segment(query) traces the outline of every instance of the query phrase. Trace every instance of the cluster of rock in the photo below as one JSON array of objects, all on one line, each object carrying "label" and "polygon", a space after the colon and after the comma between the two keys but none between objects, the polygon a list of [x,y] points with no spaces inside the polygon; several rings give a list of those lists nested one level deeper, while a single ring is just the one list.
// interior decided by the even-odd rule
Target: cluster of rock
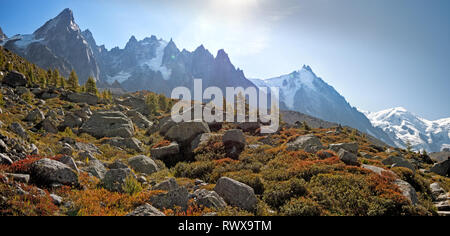
[{"label": "cluster of rock", "polygon": [[438,182],[435,182],[430,185],[431,192],[432,194],[433,202],[437,210],[438,210],[438,214],[444,216],[450,216],[450,193],[446,192],[441,186]]},{"label": "cluster of rock", "polygon": [[[155,133],[157,131],[167,139],[171,141],[170,145],[154,148],[151,151],[151,156],[157,159],[161,160],[169,166],[173,165],[180,161],[188,161],[192,159],[193,153],[197,147],[207,143],[210,138],[214,136],[218,136],[218,134],[212,134],[208,123],[201,121],[196,121],[175,123],[169,118],[167,118],[162,120],[154,130]],[[235,159],[238,159],[241,152],[245,149],[246,143],[245,136],[242,130],[238,129],[226,130],[222,137],[222,141],[224,144],[228,157]]]}]

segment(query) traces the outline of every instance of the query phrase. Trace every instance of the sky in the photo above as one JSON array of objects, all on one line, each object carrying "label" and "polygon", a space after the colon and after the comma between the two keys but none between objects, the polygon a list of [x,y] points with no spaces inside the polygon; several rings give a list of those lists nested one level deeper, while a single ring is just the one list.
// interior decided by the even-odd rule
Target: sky
[{"label": "sky", "polygon": [[0,26],[8,36],[31,33],[65,8],[73,9],[76,23],[83,29],[90,29],[99,45],[104,44],[108,49],[118,46],[122,48],[133,34],[139,40],[152,35],[168,40],[172,38],[179,48],[192,51],[202,44],[214,54],[220,49],[225,49],[234,65],[244,70],[246,77],[265,79],[290,73],[301,68],[304,64],[310,65],[314,72],[346,98],[352,106],[371,112],[401,106],[418,115],[430,120],[450,117],[450,1],[446,0],[259,0],[85,0],[45,0],[35,1],[13,0],[1,0]]}]

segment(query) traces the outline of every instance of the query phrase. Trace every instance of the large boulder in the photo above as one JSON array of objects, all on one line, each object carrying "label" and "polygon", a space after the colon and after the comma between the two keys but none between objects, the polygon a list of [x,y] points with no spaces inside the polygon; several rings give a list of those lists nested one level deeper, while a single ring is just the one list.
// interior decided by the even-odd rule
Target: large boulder
[{"label": "large boulder", "polygon": [[450,159],[439,163],[437,163],[429,170],[432,172],[442,176],[448,176],[450,171]]},{"label": "large boulder", "polygon": [[441,194],[445,194],[445,191],[438,182],[437,182],[430,184],[430,188],[433,198],[433,199],[437,199]]},{"label": "large boulder", "polygon": [[182,210],[186,210],[187,208],[188,203],[189,199],[189,194],[188,190],[184,187],[178,187],[178,188],[171,190],[166,193],[162,193],[154,195],[150,197],[150,201],[152,205],[159,209],[172,209],[176,207],[181,207]]},{"label": "large boulder", "polygon": [[105,176],[107,172],[107,170],[102,162],[98,160],[94,159],[90,160],[89,161],[88,166],[82,169],[86,172],[97,178],[101,179],[105,178]]},{"label": "large boulder", "polygon": [[72,93],[67,96],[67,99],[72,102],[79,103],[85,103],[91,105],[95,105],[98,103],[99,99],[96,95],[88,93]]},{"label": "large boulder", "polygon": [[59,130],[58,129],[58,122],[53,118],[49,117],[45,119],[44,119],[38,126],[44,130],[49,133],[57,134]]},{"label": "large boulder", "polygon": [[147,203],[143,205],[138,207],[132,212],[126,215],[127,216],[164,216],[166,215],[154,207]]},{"label": "large boulder", "polygon": [[91,143],[75,142],[73,145],[74,148],[79,151],[86,151],[91,153],[92,154],[99,154],[101,155],[102,153],[95,145]]},{"label": "large boulder", "polygon": [[190,122],[182,122],[175,125],[170,128],[165,135],[169,139],[177,141],[178,143],[187,144],[189,143],[200,134],[205,133],[210,133],[209,127],[206,122],[200,121],[194,121]]},{"label": "large boulder", "polygon": [[26,131],[19,123],[15,122],[13,122],[9,127],[11,131],[18,135],[19,137],[23,138],[27,138],[28,136]]},{"label": "large boulder", "polygon": [[354,154],[343,149],[340,149],[338,153],[337,153],[340,160],[344,162],[344,163],[348,165],[352,165],[359,166],[358,157]]},{"label": "large boulder", "polygon": [[8,85],[12,87],[26,86],[27,82],[28,83],[27,79],[24,74],[20,73],[16,71],[11,71],[3,78],[2,83]]},{"label": "large boulder", "polygon": [[114,138],[109,138],[102,141],[102,144],[108,144],[115,147],[121,147],[119,148],[129,149],[138,152],[143,152],[142,145],[142,144],[138,139],[134,138],[128,138],[112,137]]},{"label": "large boulder", "polygon": [[116,112],[109,112],[97,112],[92,115],[82,126],[80,130],[93,136],[97,138],[110,137],[114,137],[131,138],[134,133],[134,129],[132,121],[126,117],[123,113],[115,111]]},{"label": "large boulder", "polygon": [[350,143],[345,143],[331,144],[329,145],[329,149],[335,152],[337,152],[341,149],[343,149],[354,154],[357,154],[358,152],[359,147],[358,143],[354,142]]},{"label": "large boulder", "polygon": [[103,185],[107,190],[115,192],[121,192],[123,191],[123,187],[125,183],[128,176],[130,176],[135,177],[135,176],[129,168],[122,168],[120,169],[110,169],[105,175],[105,176],[102,181]]},{"label": "large boulder", "polygon": [[151,112],[146,102],[143,98],[140,98],[132,96],[128,96],[127,98],[121,99],[116,99],[116,103],[120,105],[130,107],[133,109],[146,116],[151,115]]},{"label": "large boulder", "polygon": [[58,161],[68,166],[73,170],[78,173],[79,171],[77,166],[75,162],[72,157],[68,156],[62,156]]},{"label": "large boulder", "polygon": [[154,124],[150,121],[143,115],[137,111],[133,110],[125,112],[127,115],[138,128],[143,129],[148,129],[152,127],[153,125]]},{"label": "large boulder", "polygon": [[242,131],[242,130],[237,129],[233,129],[231,130],[227,130],[222,138],[222,140],[225,146],[225,150],[227,154],[227,156],[234,159],[238,159],[240,154],[244,150],[246,143],[245,137],[243,132]]},{"label": "large boulder", "polygon": [[24,120],[29,122],[33,122],[40,121],[45,119],[45,117],[42,111],[41,111],[37,108],[35,108],[35,109],[28,113]]},{"label": "large boulder", "polygon": [[414,172],[415,172],[415,166],[409,162],[409,161],[402,157],[396,156],[389,156],[389,157],[381,161],[384,165],[388,165],[394,167],[402,167],[410,169]]},{"label": "large boulder", "polygon": [[214,191],[225,200],[228,204],[239,207],[248,211],[253,211],[256,209],[257,201],[253,188],[245,184],[232,179],[227,177],[223,177],[218,180],[216,185]]},{"label": "large boulder", "polygon": [[61,128],[59,129],[63,130],[68,127],[71,128],[76,128],[80,127],[83,123],[83,119],[80,117],[79,117],[72,113],[67,113],[65,116],[63,121],[60,126]]},{"label": "large boulder", "polygon": [[408,199],[413,205],[416,205],[419,201],[418,202],[418,197],[415,189],[407,182],[403,180],[399,179],[397,179],[396,181],[395,179],[394,185],[395,183],[402,193],[402,195]]},{"label": "large boulder", "polygon": [[170,178],[162,182],[157,184],[158,185],[153,186],[152,190],[156,190],[169,191],[174,190],[178,188],[180,188],[179,187],[175,179],[176,178]]},{"label": "large boulder", "polygon": [[146,174],[151,174],[158,171],[159,170],[157,165],[152,159],[148,157],[143,155],[139,155],[128,159],[128,163],[132,169],[138,172]]},{"label": "large boulder", "polygon": [[170,156],[178,155],[180,153],[180,149],[179,145],[175,142],[174,142],[170,144],[170,145],[162,147],[156,148],[151,149],[151,157],[157,159],[162,160],[167,157]]},{"label": "large boulder", "polygon": [[306,135],[298,137],[297,139],[292,142],[287,144],[287,150],[290,151],[304,150],[307,152],[314,153],[318,151],[323,149],[323,146],[319,138],[311,134],[310,135]]},{"label": "large boulder", "polygon": [[44,158],[33,163],[31,167],[31,179],[36,183],[44,185],[58,184],[67,185],[74,185],[78,184],[78,177],[77,173],[68,166],[60,162],[46,158]]},{"label": "large boulder", "polygon": [[203,189],[197,189],[193,194],[194,199],[197,204],[197,205],[215,209],[220,210],[224,209],[226,207],[226,203],[223,198],[218,195],[215,191],[210,191]]}]

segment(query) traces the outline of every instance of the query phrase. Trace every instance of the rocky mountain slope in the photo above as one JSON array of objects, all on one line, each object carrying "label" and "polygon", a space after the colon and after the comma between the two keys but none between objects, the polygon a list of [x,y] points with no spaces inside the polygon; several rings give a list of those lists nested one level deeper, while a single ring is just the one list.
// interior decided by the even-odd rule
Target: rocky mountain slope
[{"label": "rocky mountain slope", "polygon": [[46,71],[33,65],[15,54],[0,47],[0,215],[102,215],[159,216],[168,215],[195,216],[284,215],[288,216],[345,215],[449,215],[450,159],[436,164],[427,156],[400,149],[387,148],[373,143],[362,133],[347,127],[311,128],[313,124],[300,127],[284,125],[274,134],[262,135],[255,124],[189,122],[175,123],[168,117],[171,101],[166,98],[150,99],[156,94],[144,91],[111,97],[68,90],[65,86],[39,86],[32,78],[39,76],[47,76]]},{"label": "rocky mountain slope", "polygon": [[68,76],[71,70],[75,69],[80,78],[80,82],[84,83],[90,75],[96,78],[99,85],[108,88],[117,81],[124,88],[129,91],[137,91],[146,89],[159,93],[170,94],[173,88],[180,86],[192,88],[194,78],[202,78],[205,87],[216,86],[223,89],[228,86],[233,87],[241,86],[245,88],[254,85],[245,78],[243,71],[234,67],[225,51],[221,49],[215,57],[206,49],[202,45],[193,52],[185,50],[180,51],[172,40],[166,41],[152,36],[139,41],[133,36],[122,50],[118,47],[108,50],[103,46],[97,45],[92,33],[88,30],[82,31],[75,22],[71,9],[65,9],[56,17],[50,20],[32,34],[26,35],[17,35],[0,42],[3,46],[45,69],[58,69],[64,76]]},{"label": "rocky mountain slope", "polygon": [[390,136],[392,140],[395,140],[395,144],[400,147],[406,147],[408,143],[411,145],[414,150],[425,150],[429,152],[439,152],[446,148],[450,148],[450,118],[432,121],[422,118],[412,113],[401,107],[398,107],[377,112],[366,112],[367,116],[371,121],[374,126],[382,129]]},{"label": "rocky mountain slope", "polygon": [[356,128],[362,132],[369,134],[390,145],[394,145],[394,142],[381,129],[373,127],[365,115],[349,104],[333,87],[329,85],[316,75],[309,66],[304,66],[301,70],[282,76],[265,80],[257,79],[250,80],[259,87],[280,87],[280,101],[284,109],[296,111],[331,122],[350,126]]}]

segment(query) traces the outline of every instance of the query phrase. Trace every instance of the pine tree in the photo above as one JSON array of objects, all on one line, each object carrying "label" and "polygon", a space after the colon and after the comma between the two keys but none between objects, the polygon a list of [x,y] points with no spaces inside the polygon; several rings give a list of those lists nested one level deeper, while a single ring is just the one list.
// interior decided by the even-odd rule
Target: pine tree
[{"label": "pine tree", "polygon": [[87,93],[96,94],[98,93],[98,91],[95,80],[94,78],[90,76],[87,81],[85,85],[85,89]]},{"label": "pine tree", "polygon": [[66,86],[67,81],[66,81],[64,77],[60,76],[59,79],[58,83],[58,87],[63,88],[67,87]]},{"label": "pine tree", "polygon": [[73,70],[72,70],[69,77],[68,82],[68,89],[74,92],[78,92],[80,88],[79,82],[78,81],[78,77],[75,71]]},{"label": "pine tree", "polygon": [[51,73],[51,77],[49,81],[49,84],[52,86],[57,87],[58,85],[60,74],[58,70],[56,69],[54,69]]},{"label": "pine tree", "polygon": [[168,102],[166,97],[162,94],[161,93],[158,97],[159,108],[163,111],[166,111],[168,108]]},{"label": "pine tree", "polygon": [[151,114],[155,114],[157,112],[158,108],[158,102],[155,94],[148,94],[146,98],[146,103],[148,107]]}]

